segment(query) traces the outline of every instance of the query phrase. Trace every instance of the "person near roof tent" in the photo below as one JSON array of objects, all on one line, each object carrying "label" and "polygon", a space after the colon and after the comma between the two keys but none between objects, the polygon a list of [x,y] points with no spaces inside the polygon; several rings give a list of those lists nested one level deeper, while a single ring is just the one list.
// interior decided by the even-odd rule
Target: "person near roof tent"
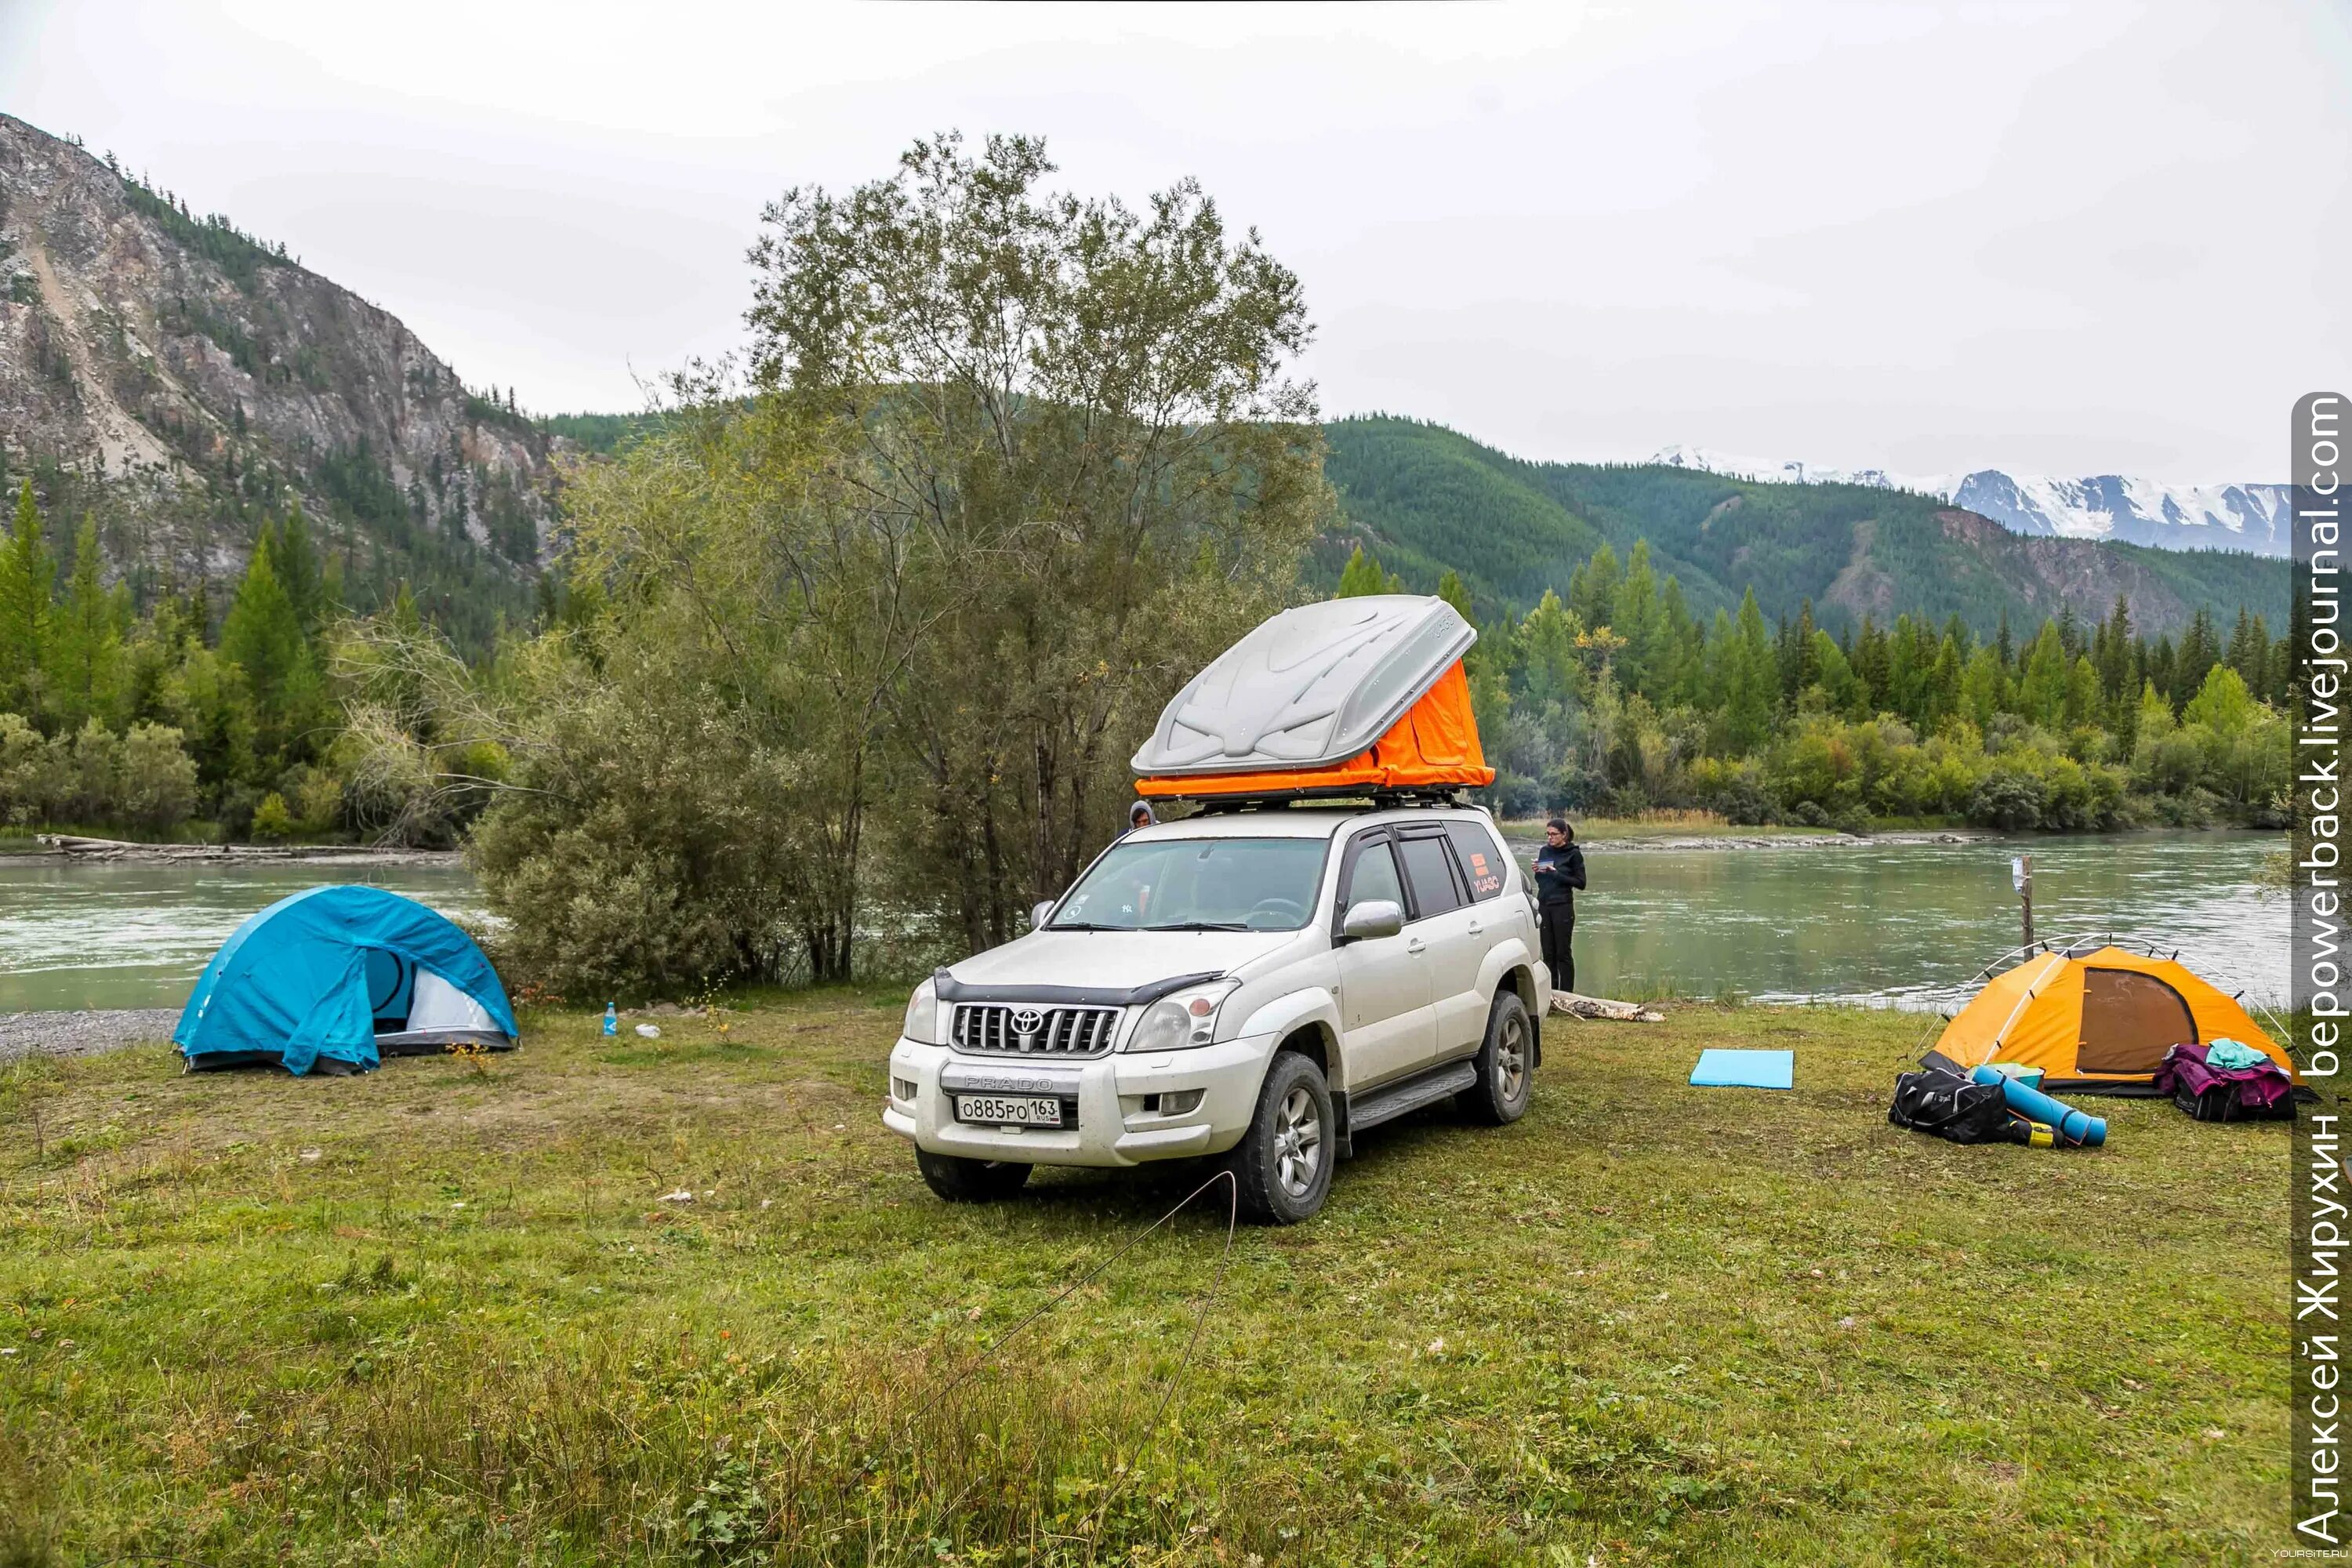
[{"label": "person near roof tent", "polygon": [[1587,887],[1586,868],[1580,847],[1574,843],[1572,830],[1565,820],[1555,816],[1546,826],[1546,843],[1538,852],[1535,864],[1541,956],[1550,974],[1553,990],[1572,993],[1575,988],[1575,971],[1571,947],[1575,918],[1574,893]]}]

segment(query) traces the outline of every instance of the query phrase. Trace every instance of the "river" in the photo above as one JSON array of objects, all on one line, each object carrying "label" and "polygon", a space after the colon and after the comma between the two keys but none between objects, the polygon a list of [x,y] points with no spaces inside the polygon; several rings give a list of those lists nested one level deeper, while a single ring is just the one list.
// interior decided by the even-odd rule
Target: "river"
[{"label": "river", "polygon": [[78,860],[52,855],[0,854],[0,1012],[175,1006],[184,1003],[193,982],[221,942],[250,914],[291,893],[320,884],[363,882],[405,895],[455,917],[479,916],[484,905],[470,873],[457,864],[391,865]]},{"label": "river", "polygon": [[[2037,929],[2042,936],[2106,931],[2162,943],[2221,988],[2276,1005],[2284,995],[2288,908],[2284,888],[2264,884],[2263,861],[2283,845],[2281,836],[2252,833],[2142,833],[2106,837],[1805,848],[1643,849],[1602,843],[1589,852],[1590,889],[1580,901],[1576,950],[1580,990],[1598,994],[1742,995],[1762,1002],[1829,1000],[1943,1009],[1965,998],[1976,971],[2019,940],[2009,857],[2021,849],[2034,856]],[[177,1005],[218,942],[249,914],[289,892],[324,881],[371,881],[459,917],[481,913],[479,892],[462,867],[71,861],[47,856],[0,855],[0,1011]]]}]

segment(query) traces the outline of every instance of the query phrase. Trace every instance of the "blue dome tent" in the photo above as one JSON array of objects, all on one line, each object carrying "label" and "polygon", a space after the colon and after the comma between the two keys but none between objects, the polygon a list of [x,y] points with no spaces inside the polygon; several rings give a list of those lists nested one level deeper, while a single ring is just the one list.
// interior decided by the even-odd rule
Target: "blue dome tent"
[{"label": "blue dome tent", "polygon": [[361,1072],[377,1066],[382,1055],[436,1050],[459,1041],[510,1049],[520,1034],[499,977],[475,942],[446,917],[413,900],[365,885],[317,887],[281,900],[247,920],[223,944],[199,978],[173,1036],[191,1070],[261,1061],[278,1063],[294,1074]]}]

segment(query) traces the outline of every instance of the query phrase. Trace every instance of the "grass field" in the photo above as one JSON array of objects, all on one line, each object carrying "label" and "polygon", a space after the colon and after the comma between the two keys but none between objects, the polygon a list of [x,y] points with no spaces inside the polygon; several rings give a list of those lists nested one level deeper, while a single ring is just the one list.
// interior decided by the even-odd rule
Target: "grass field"
[{"label": "grass field", "polygon": [[[177,1074],[161,1047],[0,1073],[0,1564],[95,1563],[142,1552],[202,1563],[2194,1563],[2267,1556],[2284,1506],[2285,1268],[2269,1215],[2284,1187],[2284,1130],[2193,1124],[2160,1102],[2111,1102],[2108,1148],[2074,1153],[1950,1147],[1884,1122],[1891,1075],[1916,1053],[1919,1020],[1886,1013],[1679,1007],[1662,1026],[1552,1023],[1533,1112],[1499,1132],[1431,1116],[1370,1135],[1316,1223],[1237,1235],[1189,1366],[1185,1348],[1226,1253],[1223,1215],[1189,1210],[995,1353],[979,1351],[1108,1259],[1192,1181],[1055,1173],[1007,1206],[951,1209],[934,1201],[877,1114],[899,998],[833,993],[604,1041],[587,1015],[527,1016],[524,1049],[487,1062],[412,1058],[361,1079]],[[1795,1093],[1687,1089],[1682,1081],[1703,1044],[1794,1047]]]}]

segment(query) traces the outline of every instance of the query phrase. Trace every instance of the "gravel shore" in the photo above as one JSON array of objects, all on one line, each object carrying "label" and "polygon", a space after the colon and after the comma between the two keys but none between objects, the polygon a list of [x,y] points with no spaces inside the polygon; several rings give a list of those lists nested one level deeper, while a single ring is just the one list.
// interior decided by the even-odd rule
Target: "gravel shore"
[{"label": "gravel shore", "polygon": [[168,1041],[181,1014],[179,1008],[98,1010],[0,1014],[0,1064],[36,1055],[77,1056],[94,1054],[136,1045]]}]

